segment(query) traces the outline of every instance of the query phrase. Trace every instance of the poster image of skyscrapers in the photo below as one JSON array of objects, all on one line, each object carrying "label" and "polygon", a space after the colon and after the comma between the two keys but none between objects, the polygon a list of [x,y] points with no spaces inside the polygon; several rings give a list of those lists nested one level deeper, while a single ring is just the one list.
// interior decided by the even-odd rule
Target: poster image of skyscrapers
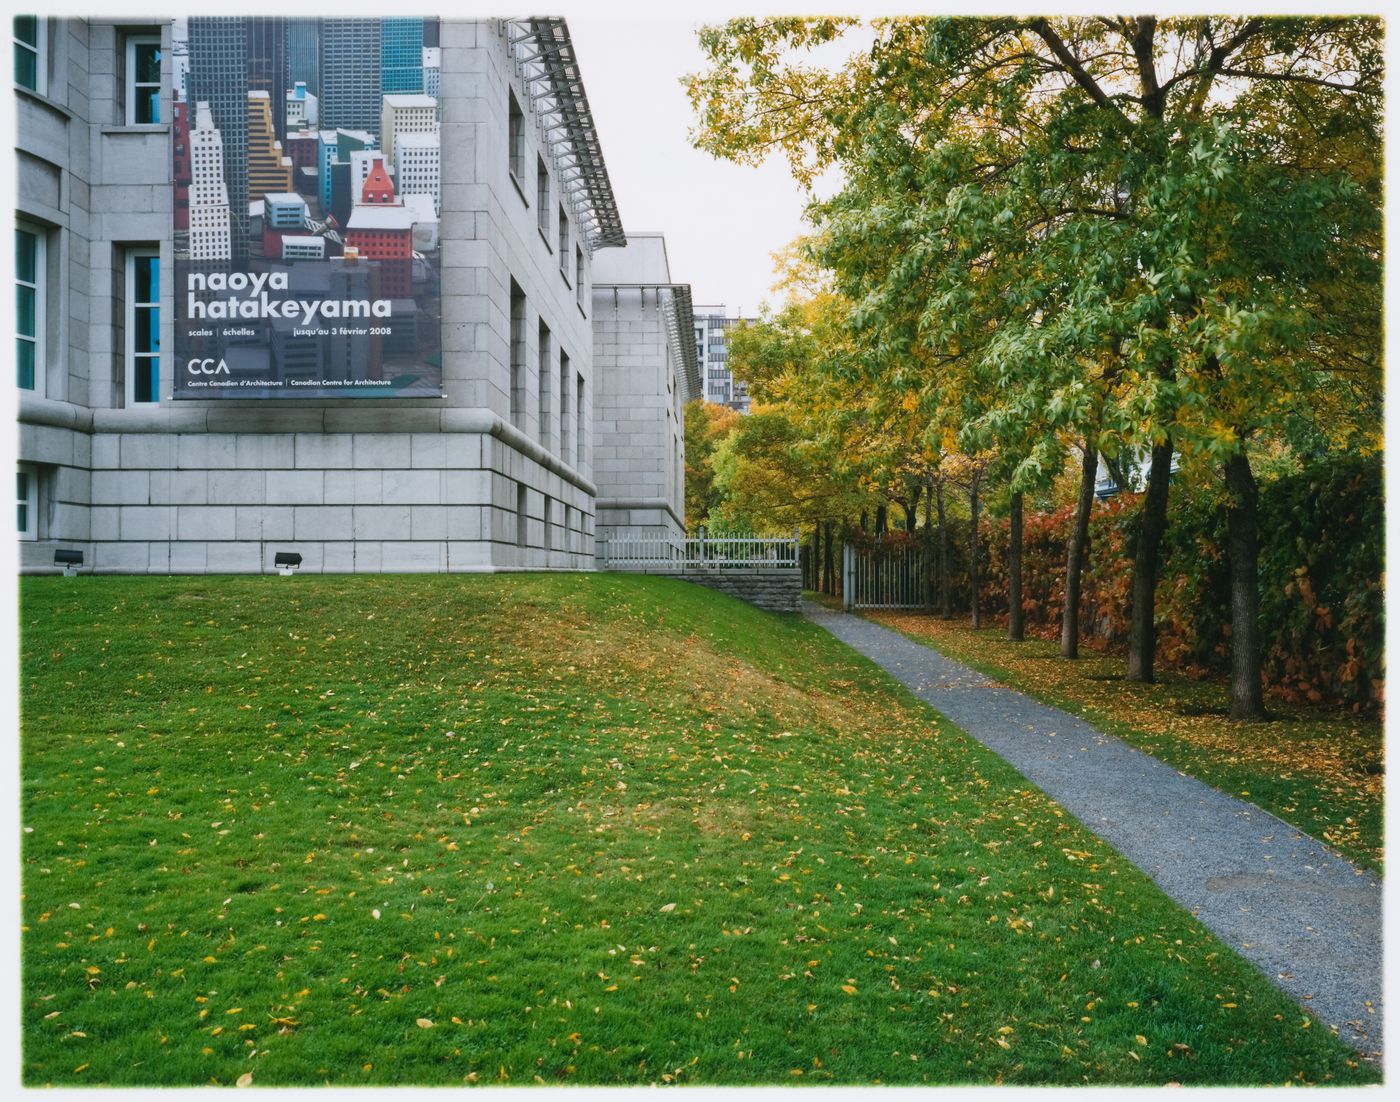
[{"label": "poster image of skyscrapers", "polygon": [[174,22],[175,337],[177,398],[441,397],[442,389],[439,235],[441,193],[440,116],[437,67],[436,22],[422,18],[303,18],[264,16],[193,16]]}]

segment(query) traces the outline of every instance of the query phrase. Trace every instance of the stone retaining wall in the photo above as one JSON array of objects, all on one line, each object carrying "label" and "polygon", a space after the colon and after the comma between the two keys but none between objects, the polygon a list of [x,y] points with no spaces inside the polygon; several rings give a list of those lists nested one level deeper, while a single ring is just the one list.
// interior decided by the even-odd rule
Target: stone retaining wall
[{"label": "stone retaining wall", "polygon": [[799,611],[801,596],[801,571],[794,567],[716,567],[686,569],[676,576],[734,596],[758,607],[771,611],[794,612]]}]

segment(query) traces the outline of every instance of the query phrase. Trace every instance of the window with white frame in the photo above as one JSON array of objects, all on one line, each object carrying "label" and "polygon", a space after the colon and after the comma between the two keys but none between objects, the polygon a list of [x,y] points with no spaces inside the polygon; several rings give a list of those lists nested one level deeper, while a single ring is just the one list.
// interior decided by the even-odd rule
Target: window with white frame
[{"label": "window with white frame", "polygon": [[35,15],[18,15],[13,18],[13,57],[15,82],[21,86],[42,94],[46,92],[46,63],[45,20]]},{"label": "window with white frame", "polygon": [[17,468],[17,531],[19,538],[29,540],[37,538],[37,470],[32,464],[20,463]]},{"label": "window with white frame", "polygon": [[44,390],[44,337],[46,325],[45,285],[46,281],[46,234],[37,226],[20,221],[15,230],[16,335],[17,383],[19,387],[42,394]]},{"label": "window with white frame", "polygon": [[132,35],[126,38],[125,57],[125,120],[128,125],[147,125],[160,123],[161,59],[161,41],[159,35]]},{"label": "window with white frame", "polygon": [[158,249],[151,247],[137,247],[127,250],[125,275],[126,301],[125,319],[126,351],[125,393],[128,405],[158,402],[160,397],[160,266]]}]

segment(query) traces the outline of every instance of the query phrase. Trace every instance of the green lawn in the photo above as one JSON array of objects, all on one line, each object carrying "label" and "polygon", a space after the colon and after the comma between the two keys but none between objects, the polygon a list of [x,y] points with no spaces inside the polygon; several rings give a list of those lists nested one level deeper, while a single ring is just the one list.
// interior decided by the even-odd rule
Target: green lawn
[{"label": "green lawn", "polygon": [[1157,1083],[1376,1082],[1377,1074],[1109,849],[1001,762],[821,630],[670,579],[595,575],[25,579],[21,582],[24,1080],[31,1084],[287,1084],[630,1083]]},{"label": "green lawn", "polygon": [[945,621],[935,616],[902,612],[872,612],[868,616],[1038,699],[1081,716],[1106,731],[1193,776],[1255,804],[1330,845],[1358,865],[1380,872],[1383,866],[1384,820],[1383,732],[1379,718],[1269,701],[1272,718],[1263,724],[1228,720],[1228,686],[1224,679],[1196,680],[1172,671],[1161,671],[1153,685],[1135,684],[1123,679],[1124,657],[1082,648],[1079,661],[1061,660],[1057,641],[1030,639],[1017,643],[1007,641],[1004,628],[990,627],[973,632],[966,620]]}]

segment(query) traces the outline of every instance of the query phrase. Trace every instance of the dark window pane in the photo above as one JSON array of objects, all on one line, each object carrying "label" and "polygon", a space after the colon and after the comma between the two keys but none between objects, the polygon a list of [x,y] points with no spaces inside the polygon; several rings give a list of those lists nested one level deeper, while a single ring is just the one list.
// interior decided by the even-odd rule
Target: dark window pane
[{"label": "dark window pane", "polygon": [[16,325],[18,333],[24,336],[32,338],[36,336],[36,313],[35,290],[27,286],[17,285]]},{"label": "dark window pane", "polygon": [[26,389],[35,389],[35,344],[31,341],[20,338],[17,341],[17,382],[19,387]]},{"label": "dark window pane", "polygon": [[16,83],[32,90],[37,90],[38,81],[37,72],[37,57],[36,53],[16,43],[14,47],[14,66]]},{"label": "dark window pane", "polygon": [[159,380],[159,359],[155,357],[141,357],[136,360],[134,371],[135,400],[139,402],[154,402],[158,400]]},{"label": "dark window pane", "polygon": [[137,83],[159,83],[161,54],[158,43],[138,43],[135,47],[135,79]]},{"label": "dark window pane", "polygon": [[137,125],[160,123],[160,94],[158,88],[137,88],[135,92],[135,117],[132,122]]},{"label": "dark window pane", "polygon": [[157,307],[139,307],[134,310],[134,351],[138,354],[157,351],[159,338],[159,312]]},{"label": "dark window pane", "polygon": [[154,256],[138,256],[134,258],[135,276],[135,302],[144,304],[159,302],[159,258]]},{"label": "dark window pane", "polygon": [[17,503],[17,531],[22,533],[28,531],[28,508],[26,502],[22,501]]},{"label": "dark window pane", "polygon": [[19,279],[32,283],[36,281],[37,257],[37,239],[35,235],[23,230],[16,230],[15,248],[16,254],[16,272]]},{"label": "dark window pane", "polygon": [[37,48],[38,36],[38,17],[33,15],[19,15],[14,18],[14,38]]}]

